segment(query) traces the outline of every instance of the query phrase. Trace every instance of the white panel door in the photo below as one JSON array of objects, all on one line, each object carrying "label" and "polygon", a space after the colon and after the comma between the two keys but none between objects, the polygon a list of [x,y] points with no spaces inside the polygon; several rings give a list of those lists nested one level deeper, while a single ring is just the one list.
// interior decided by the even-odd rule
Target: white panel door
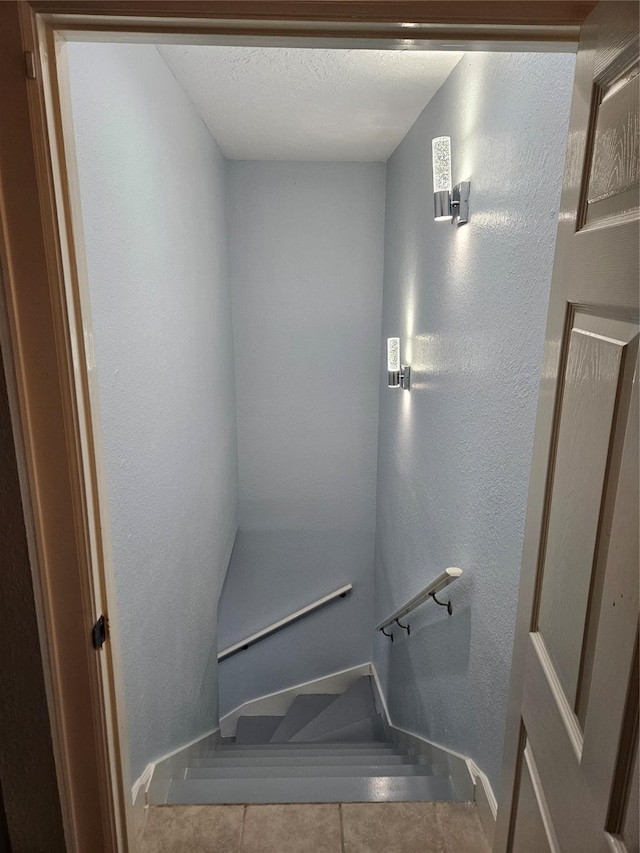
[{"label": "white panel door", "polygon": [[639,473],[638,372],[639,250],[639,144],[638,3],[600,2],[585,24],[579,49],[529,499],[503,780],[495,851],[518,853],[638,853],[638,739]]}]

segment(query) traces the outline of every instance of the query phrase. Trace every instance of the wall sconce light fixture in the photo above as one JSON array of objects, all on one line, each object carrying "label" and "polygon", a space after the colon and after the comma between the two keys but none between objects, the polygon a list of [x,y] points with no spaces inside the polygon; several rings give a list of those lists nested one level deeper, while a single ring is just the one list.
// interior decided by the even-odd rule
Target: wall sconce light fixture
[{"label": "wall sconce light fixture", "polygon": [[387,345],[388,387],[393,388],[401,387],[405,390],[409,390],[410,386],[410,367],[407,365],[402,365],[400,358],[400,338],[387,338]]},{"label": "wall sconce light fixture", "polygon": [[451,165],[451,142],[450,137],[443,136],[432,139],[432,156],[434,203],[434,217],[436,221],[455,221],[458,225],[467,223],[469,218],[469,203],[470,181],[462,181],[452,188]]}]

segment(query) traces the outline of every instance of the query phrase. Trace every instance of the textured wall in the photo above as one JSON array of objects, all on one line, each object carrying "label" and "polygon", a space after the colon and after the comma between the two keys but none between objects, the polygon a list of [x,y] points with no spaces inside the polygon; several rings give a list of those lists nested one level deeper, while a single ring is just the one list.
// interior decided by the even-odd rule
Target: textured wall
[{"label": "textured wall", "polygon": [[[3,678],[0,698],[0,810],[4,805],[4,815],[0,815],[0,850],[29,851],[33,853],[64,853],[65,844],[38,632],[38,623],[27,543],[4,369],[0,353],[0,571],[2,579],[2,592],[0,596],[0,672]],[[12,847],[2,845],[8,832]]]},{"label": "textured wall", "polygon": [[[411,393],[388,389],[381,372],[376,551],[376,622],[395,609],[447,566],[461,566],[466,574],[450,588],[455,613],[449,618],[444,610],[428,603],[412,615],[410,639],[399,630],[394,643],[377,634],[374,654],[395,723],[474,758],[496,789],[498,785],[530,461],[568,121],[574,61],[571,55],[469,53],[462,59],[387,164],[383,338],[398,335],[413,374]],[[433,220],[430,139],[441,134],[452,137],[453,179],[471,179],[471,222],[460,229]]]},{"label": "textured wall", "polygon": [[69,44],[69,59],[88,265],[122,643],[132,771],[134,780],[151,760],[215,727],[217,714],[216,607],[237,525],[237,470],[232,328],[228,262],[225,161],[213,139],[153,46]]},{"label": "textured wall", "polygon": [[385,164],[275,163],[230,163],[230,222],[240,485],[240,528],[219,611],[219,642],[222,649],[351,580],[353,595],[221,665],[221,714],[248,699],[371,659],[378,397],[383,249]]}]

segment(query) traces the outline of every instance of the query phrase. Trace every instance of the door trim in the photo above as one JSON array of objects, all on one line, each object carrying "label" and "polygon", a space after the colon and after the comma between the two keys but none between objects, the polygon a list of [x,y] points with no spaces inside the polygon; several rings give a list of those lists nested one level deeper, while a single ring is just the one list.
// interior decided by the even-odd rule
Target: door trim
[{"label": "door trim", "polygon": [[[129,781],[123,691],[113,574],[110,570],[109,525],[91,352],[91,336],[83,311],[87,290],[67,96],[62,65],[65,38],[116,41],[192,41],[200,43],[274,44],[424,49],[575,50],[580,25],[593,6],[592,2],[473,3],[413,2],[217,2],[206,0],[17,0],[0,3],[0,98],[12,117],[11,134],[0,135],[0,240],[6,316],[2,345],[12,354],[18,403],[18,422],[34,532],[34,579],[43,604],[43,634],[50,654],[43,656],[51,687],[51,717],[69,851],[135,851],[135,837]],[[110,617],[110,639],[101,653],[90,646],[91,626],[101,612]],[[37,77],[29,79],[22,63],[23,50],[33,54]],[[411,41],[403,37],[411,23]]]},{"label": "door trim", "polygon": [[237,3],[226,0],[159,0],[128,0],[28,0],[33,11],[62,34],[95,38],[102,30],[109,41],[113,33],[147,35],[157,42],[159,34],[165,34],[169,40],[184,41],[184,35],[234,37],[237,44],[249,45],[256,39],[273,46],[276,38],[291,46],[293,39],[310,39],[314,46],[331,46],[317,43],[321,39],[362,39],[374,42],[368,46],[416,49],[457,49],[446,42],[452,39],[465,42],[465,49],[498,50],[501,43],[551,44],[556,51],[561,43],[573,44],[577,41],[581,24],[595,5],[594,0],[564,0],[510,3],[487,0],[460,0],[453,5],[447,0],[327,0],[303,0],[299,2],[280,2],[276,0],[243,0]]}]

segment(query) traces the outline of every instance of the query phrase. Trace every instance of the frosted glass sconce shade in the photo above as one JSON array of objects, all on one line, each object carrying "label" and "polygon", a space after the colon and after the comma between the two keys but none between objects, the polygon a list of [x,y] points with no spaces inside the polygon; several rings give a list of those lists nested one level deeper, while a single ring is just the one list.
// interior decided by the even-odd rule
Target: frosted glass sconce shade
[{"label": "frosted glass sconce shade", "polygon": [[451,137],[443,136],[432,139],[432,157],[434,204],[434,217],[436,221],[452,219],[451,200],[452,183],[451,172]]},{"label": "frosted glass sconce shade", "polygon": [[387,364],[389,372],[398,372],[400,369],[400,338],[389,338],[387,341]]},{"label": "frosted glass sconce shade", "polygon": [[432,139],[433,184],[434,193],[445,191],[450,192],[452,188],[451,167],[451,142],[450,137],[443,136]]},{"label": "frosted glass sconce shade", "polygon": [[452,188],[451,151],[451,139],[447,136],[443,136],[432,139],[432,157],[434,204],[434,220],[439,221],[450,221],[455,219],[459,225],[468,222],[468,205],[470,182],[461,182]]},{"label": "frosted glass sconce shade", "polygon": [[401,365],[400,352],[400,339],[396,337],[387,339],[387,358],[388,380],[388,387],[393,388],[401,387],[406,390],[409,390],[409,385],[410,367]]}]

